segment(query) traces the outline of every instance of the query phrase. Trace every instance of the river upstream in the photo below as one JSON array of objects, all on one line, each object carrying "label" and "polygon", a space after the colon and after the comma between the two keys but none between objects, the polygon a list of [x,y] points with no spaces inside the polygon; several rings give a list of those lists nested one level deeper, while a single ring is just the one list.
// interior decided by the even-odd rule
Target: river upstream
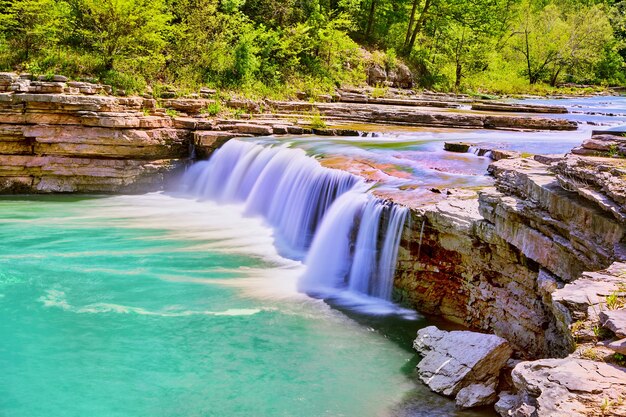
[{"label": "river upstream", "polygon": [[583,123],[577,132],[542,133],[402,128],[387,127],[372,138],[293,137],[232,140],[208,162],[197,162],[169,192],[130,196],[0,196],[0,417],[147,416],[295,416],[494,416],[491,410],[457,411],[452,401],[432,393],[419,382],[414,371],[418,358],[410,347],[416,331],[431,322],[390,302],[398,230],[405,220],[403,208],[372,197],[372,185],[350,174],[320,166],[348,168],[359,165],[386,192],[408,192],[415,199],[426,189],[475,188],[492,184],[486,172],[490,159],[473,153],[456,154],[443,151],[443,141],[459,141],[529,153],[564,153],[582,142],[598,124],[606,127],[626,123],[626,99],[611,97],[552,102],[566,106],[573,112],[564,116]]}]

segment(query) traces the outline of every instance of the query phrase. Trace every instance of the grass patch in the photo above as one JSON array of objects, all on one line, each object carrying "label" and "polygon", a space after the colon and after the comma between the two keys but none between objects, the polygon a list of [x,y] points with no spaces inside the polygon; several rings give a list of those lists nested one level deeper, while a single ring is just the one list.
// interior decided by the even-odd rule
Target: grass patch
[{"label": "grass patch", "polygon": [[596,361],[602,361],[602,359],[596,349],[592,347],[591,347],[584,349],[581,353],[581,357],[591,360]]},{"label": "grass patch", "polygon": [[211,103],[206,106],[205,113],[211,116],[215,116],[219,114],[222,110],[222,109],[221,105],[219,101],[214,101],[216,102]]},{"label": "grass patch", "polygon": [[327,125],[319,113],[317,113],[312,115],[310,123],[310,127],[313,129],[322,129],[327,128]]}]

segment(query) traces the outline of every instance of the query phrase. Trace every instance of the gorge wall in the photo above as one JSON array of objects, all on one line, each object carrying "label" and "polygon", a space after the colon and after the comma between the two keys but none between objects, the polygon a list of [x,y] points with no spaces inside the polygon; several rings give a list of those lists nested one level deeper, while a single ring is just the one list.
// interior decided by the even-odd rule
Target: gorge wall
[{"label": "gorge wall", "polygon": [[[623,159],[615,159],[569,155],[563,158],[511,159],[505,159],[491,164],[490,171],[496,178],[495,187],[481,190],[477,198],[449,198],[436,204],[422,207],[417,204],[413,207],[410,227],[406,228],[402,240],[396,277],[397,298],[424,312],[444,317],[452,321],[477,330],[492,332],[508,340],[521,358],[565,356],[574,349],[574,341],[569,328],[573,322],[571,316],[553,303],[552,292],[579,278],[584,271],[594,271],[606,268],[613,262],[626,260],[626,225],[623,214],[615,210],[624,203],[601,190],[611,184],[612,189],[626,190],[626,165]],[[597,184],[593,185],[585,177],[595,177]],[[565,177],[569,188],[563,187]]]}]

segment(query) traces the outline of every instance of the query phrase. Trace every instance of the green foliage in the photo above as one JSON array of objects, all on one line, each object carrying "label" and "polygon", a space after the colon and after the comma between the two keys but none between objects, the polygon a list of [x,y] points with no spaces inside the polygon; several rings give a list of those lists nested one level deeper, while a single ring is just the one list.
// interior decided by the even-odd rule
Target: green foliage
[{"label": "green foliage", "polygon": [[614,353],[612,357],[612,361],[622,367],[626,366],[626,356],[622,354],[618,353]]},{"label": "green foliage", "polygon": [[323,129],[327,127],[327,125],[319,113],[317,113],[312,115],[310,123],[310,127],[313,129]]},{"label": "green foliage", "polygon": [[70,0],[71,14],[75,27],[70,36],[70,43],[80,43],[81,47],[95,52],[103,57],[105,70],[117,69],[118,65],[127,66],[148,72],[158,68],[163,61],[161,52],[166,45],[165,37],[169,29],[169,23],[171,16],[167,13],[165,2],[161,0]]},{"label": "green foliage", "polygon": [[147,84],[146,81],[141,74],[128,74],[114,70],[109,70],[101,73],[101,80],[105,83],[111,85],[116,89],[123,90],[127,93],[135,93],[144,91]]},{"label": "green foliage", "polygon": [[[388,71],[396,69],[401,62],[409,64],[422,86],[435,89],[509,94],[524,93],[547,94],[563,82],[611,85],[626,83],[626,1],[594,0],[361,0],[305,1],[239,0],[0,0],[0,70],[17,70],[38,73],[61,73],[77,78],[94,77],[128,92],[139,92],[149,84],[174,84],[181,90],[193,91],[205,85],[237,91],[245,96],[288,97],[305,90],[312,97],[330,92],[337,86],[363,84],[365,77],[365,54]],[[360,45],[386,52],[365,53]]]},{"label": "green foliage", "polygon": [[176,110],[167,108],[165,111],[167,116],[171,117],[173,118],[178,116],[178,112]]},{"label": "green foliage", "polygon": [[209,116],[214,116],[218,115],[221,111],[222,110],[221,105],[219,101],[217,101],[210,103],[206,108],[206,114],[211,115]]},{"label": "green foliage", "polygon": [[600,340],[606,340],[606,339],[611,337],[611,332],[603,327],[596,324],[593,328],[594,336]]},{"label": "green foliage", "polygon": [[2,57],[3,62],[2,66],[18,66],[27,62],[42,52],[51,52],[59,42],[69,24],[70,17],[68,4],[64,2],[57,2],[53,0],[21,0],[9,1],[3,0],[0,4],[0,31],[4,36],[3,42],[6,55]]},{"label": "green foliage", "polygon": [[611,310],[615,310],[624,307],[626,304],[626,298],[623,294],[618,291],[614,291],[606,297],[606,303],[607,309]]},{"label": "green foliage", "polygon": [[372,98],[383,98],[386,96],[387,92],[388,89],[384,87],[378,86],[372,90],[370,94]]}]

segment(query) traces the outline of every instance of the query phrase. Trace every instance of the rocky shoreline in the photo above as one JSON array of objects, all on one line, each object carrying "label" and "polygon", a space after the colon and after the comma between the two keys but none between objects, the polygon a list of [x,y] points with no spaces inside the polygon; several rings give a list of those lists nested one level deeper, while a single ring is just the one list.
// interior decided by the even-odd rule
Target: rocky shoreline
[{"label": "rocky shoreline", "polygon": [[[403,236],[396,280],[397,298],[422,311],[442,317],[475,330],[498,335],[512,347],[515,364],[501,366],[497,411],[504,416],[557,416],[626,415],[626,321],[626,226],[624,193],[626,189],[626,160],[622,154],[615,157],[613,150],[602,151],[594,144],[597,138],[586,141],[571,154],[555,157],[505,158],[491,164],[489,171],[495,178],[495,186],[480,190],[476,197],[452,194],[433,204],[422,205],[422,200],[403,202],[412,207],[412,219]],[[494,399],[493,390],[485,388],[481,381],[471,380],[463,384],[474,387],[472,399],[450,390],[460,406],[489,403]],[[484,344],[459,342],[462,352],[485,348],[486,339]],[[436,367],[443,376],[448,375],[450,363],[440,357]],[[623,136],[613,135],[608,140],[616,143],[620,153],[624,142]],[[429,354],[421,347],[424,334],[416,340],[418,352]],[[433,378],[431,374],[420,369],[423,380]],[[428,349],[439,352],[440,346],[436,343]],[[587,150],[593,150],[593,156],[585,156]],[[480,340],[481,333],[473,333]]]},{"label": "rocky shoreline", "polygon": [[[378,195],[408,207],[412,211],[402,236],[395,281],[395,299],[422,312],[439,316],[474,331],[460,336],[429,328],[419,335],[415,346],[426,359],[420,363],[422,379],[429,385],[443,377],[463,377],[450,386],[431,386],[435,391],[455,397],[460,408],[494,403],[502,415],[525,416],[626,415],[626,370],[618,355],[626,355],[625,305],[626,261],[626,140],[622,134],[598,133],[565,156],[522,158],[521,154],[501,152],[489,169],[496,184],[480,190],[413,191]],[[525,113],[562,113],[559,109],[517,107],[501,103],[475,103],[467,97],[401,93],[382,98],[349,90],[324,98],[326,102],[296,102],[228,100],[229,115],[211,116],[212,92],[191,98],[115,97],[105,85],[72,82],[60,77],[47,81],[0,73],[0,193],[47,193],[51,192],[128,193],[161,189],[169,176],[195,157],[205,158],[232,137],[306,134],[359,136],[365,134],[348,125],[355,121],[415,126],[464,128],[573,130],[577,124],[562,119],[531,116]],[[462,359],[450,344],[456,349],[480,348],[474,363],[457,363],[457,371],[440,366]],[[488,368],[484,359],[497,357]],[[497,346],[497,356],[485,346]],[[315,122],[323,115],[324,125]]]}]

